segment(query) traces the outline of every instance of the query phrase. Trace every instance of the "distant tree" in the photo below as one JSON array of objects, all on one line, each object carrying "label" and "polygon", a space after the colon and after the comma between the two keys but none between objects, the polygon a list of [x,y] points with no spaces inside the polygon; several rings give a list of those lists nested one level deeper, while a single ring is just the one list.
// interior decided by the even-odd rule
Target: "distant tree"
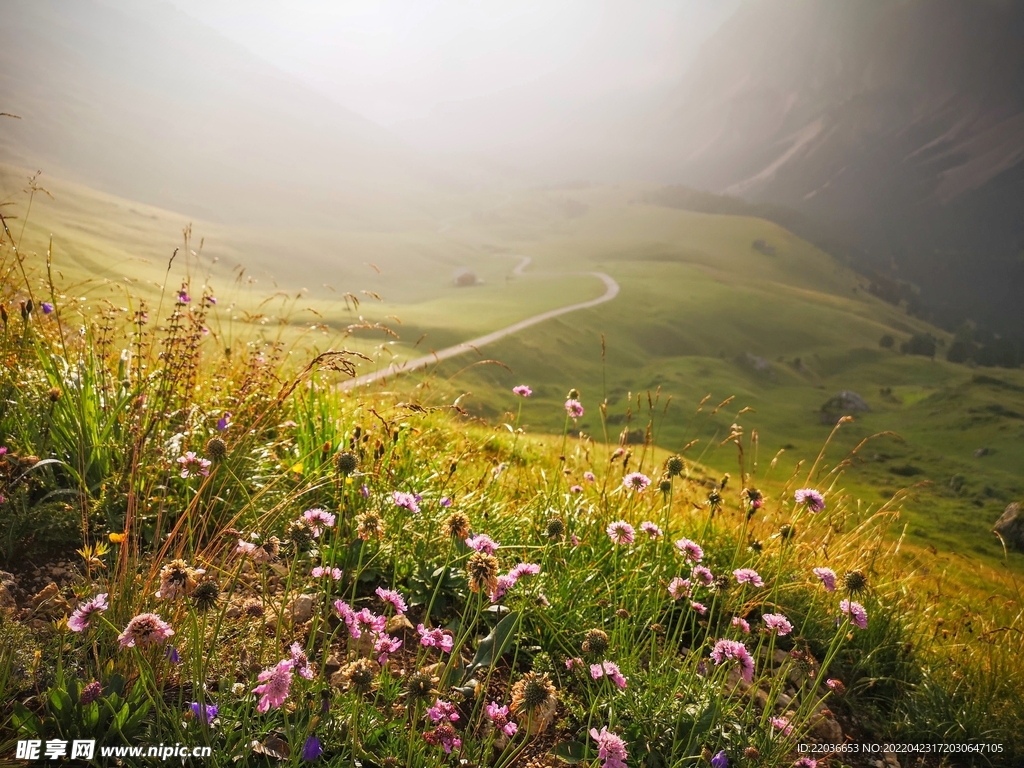
[{"label": "distant tree", "polygon": [[936,350],[936,339],[929,334],[919,333],[915,333],[909,341],[903,343],[900,348],[900,351],[907,354],[926,356],[934,358]]},{"label": "distant tree", "polygon": [[885,334],[880,338],[879,342],[879,346],[885,349],[890,349],[894,347],[895,341],[894,337],[890,334]]},{"label": "distant tree", "polygon": [[951,344],[946,355],[946,359],[950,362],[961,364],[975,359],[978,353],[978,347],[972,342],[958,339]]}]

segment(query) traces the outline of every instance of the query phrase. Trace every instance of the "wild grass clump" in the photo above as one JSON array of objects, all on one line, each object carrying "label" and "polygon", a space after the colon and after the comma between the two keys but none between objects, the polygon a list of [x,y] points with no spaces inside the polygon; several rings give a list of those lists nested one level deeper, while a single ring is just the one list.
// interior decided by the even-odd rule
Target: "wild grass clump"
[{"label": "wild grass clump", "polygon": [[[454,408],[427,407],[392,394],[340,391],[338,373],[352,375],[349,354],[331,351],[292,369],[274,344],[233,345],[230,352],[206,334],[218,309],[214,292],[183,282],[168,301],[166,320],[154,327],[146,307],[106,308],[76,328],[50,282],[46,305],[38,303],[5,266],[0,422],[5,565],[77,548],[78,568],[67,587],[35,605],[2,611],[0,665],[4,750],[18,738],[95,738],[100,743],[210,745],[213,765],[326,763],[392,766],[592,764],[607,766],[811,766],[795,749],[803,742],[841,743],[851,724],[869,737],[1001,743],[1003,751],[958,756],[982,764],[1013,764],[1024,752],[1016,726],[1024,712],[1010,650],[1019,622],[973,642],[924,634],[931,611],[893,568],[901,542],[889,535],[892,509],[864,515],[839,488],[841,468],[757,487],[742,456],[754,454],[756,439],[736,426],[727,443],[740,449],[739,481],[707,477],[690,461],[593,442],[572,428],[589,404],[577,390],[569,393],[562,436],[526,438],[517,425],[530,390],[520,389],[514,428],[476,423]],[[43,519],[73,521],[76,535],[40,536]]]}]

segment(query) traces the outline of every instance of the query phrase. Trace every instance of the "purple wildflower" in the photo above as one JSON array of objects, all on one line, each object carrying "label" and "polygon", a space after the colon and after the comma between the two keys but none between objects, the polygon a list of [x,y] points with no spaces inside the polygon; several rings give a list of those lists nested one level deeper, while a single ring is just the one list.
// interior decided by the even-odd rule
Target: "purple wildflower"
[{"label": "purple wildflower", "polygon": [[487,534],[479,534],[465,540],[466,545],[478,552],[489,555],[494,555],[495,551],[500,545],[492,539]]},{"label": "purple wildflower", "polygon": [[782,731],[784,736],[788,736],[793,732],[793,727],[787,718],[783,717],[777,717],[777,716],[770,719],[771,728]]},{"label": "purple wildflower", "polygon": [[825,509],[825,501],[823,495],[815,489],[800,489],[795,492],[795,500],[797,504],[806,504],[808,510],[812,513],[819,513]]},{"label": "purple wildflower", "polygon": [[418,624],[417,629],[421,639],[420,644],[426,647],[436,647],[445,653],[450,653],[454,646],[454,638],[442,630],[437,628],[429,629],[425,628],[423,624]]},{"label": "purple wildflower", "polygon": [[512,389],[513,393],[519,396],[524,398],[532,396],[532,391],[530,387],[526,385],[519,385]]},{"label": "purple wildflower", "polygon": [[404,508],[417,515],[420,511],[415,494],[398,491],[394,491],[392,495],[394,504],[399,507]]},{"label": "purple wildflower", "polygon": [[44,315],[50,315],[54,310],[54,305],[49,302],[42,302],[41,307]]},{"label": "purple wildflower", "polygon": [[826,591],[831,592],[835,591],[836,585],[836,575],[833,570],[825,567],[820,567],[818,568],[814,568],[812,572],[820,579]]},{"label": "purple wildflower", "polygon": [[669,593],[674,600],[678,600],[685,596],[686,597],[690,596],[691,592],[691,583],[689,579],[684,579],[680,577],[675,577],[669,582],[668,589]]},{"label": "purple wildflower", "polygon": [[731,621],[731,625],[740,629],[744,633],[749,634],[750,630],[749,623],[744,619],[740,617],[734,617]]},{"label": "purple wildflower", "polygon": [[651,482],[650,478],[642,473],[638,472],[633,472],[626,475],[623,480],[623,485],[627,490],[631,490],[637,493],[642,493],[646,488],[650,486]]},{"label": "purple wildflower", "polygon": [[509,710],[508,706],[501,706],[493,701],[485,707],[486,715],[496,729],[501,731],[508,737],[514,736],[518,729],[518,725],[509,717]]},{"label": "purple wildflower", "polygon": [[845,599],[840,602],[841,611],[849,616],[852,623],[861,629],[867,629],[868,619],[866,610],[860,603]]},{"label": "purple wildflower", "polygon": [[324,529],[333,527],[336,520],[336,516],[320,508],[312,508],[304,512],[303,516],[306,521],[312,524],[313,534],[314,538],[319,537]]},{"label": "purple wildflower", "polygon": [[594,727],[589,732],[590,736],[598,742],[598,756],[602,763],[603,768],[627,768],[626,762],[628,755],[625,742],[621,737],[608,731],[604,725],[599,733]]},{"label": "purple wildflower", "polygon": [[219,708],[214,704],[203,704],[199,702],[191,702],[189,706],[195,718],[201,723],[208,725],[217,716]]},{"label": "purple wildflower", "polygon": [[108,593],[100,593],[90,600],[78,606],[78,607],[67,620],[68,628],[76,632],[83,632],[89,625],[91,619],[94,614],[102,613],[107,610],[109,606],[107,602]]},{"label": "purple wildflower", "polygon": [[691,573],[691,578],[699,582],[704,586],[710,586],[714,581],[714,576],[710,569],[701,565],[693,566]]},{"label": "purple wildflower", "polygon": [[741,667],[741,678],[747,682],[752,682],[754,670],[754,660],[742,642],[725,639],[720,639],[715,644],[710,655],[717,666],[728,660],[738,661]]},{"label": "purple wildflower", "polygon": [[299,675],[305,679],[310,680],[314,678],[314,669],[310,666],[308,657],[305,651],[298,642],[293,642],[289,649],[292,663],[292,668],[296,670]]},{"label": "purple wildflower", "polygon": [[738,583],[743,584],[749,583],[756,587],[760,587],[764,586],[763,580],[755,570],[748,568],[733,570],[732,572]]},{"label": "purple wildflower", "polygon": [[301,760],[307,762],[312,762],[317,760],[323,753],[323,749],[320,740],[315,735],[311,735],[305,740],[301,754]]},{"label": "purple wildflower", "polygon": [[591,676],[595,681],[606,675],[619,689],[626,689],[628,679],[622,675],[620,669],[615,663],[606,660],[599,664],[590,664],[590,670]]},{"label": "purple wildflower", "polygon": [[785,616],[781,614],[764,614],[762,618],[766,627],[781,636],[786,636],[792,632],[793,626]]},{"label": "purple wildflower", "polygon": [[271,707],[278,708],[285,702],[289,695],[292,678],[292,667],[293,663],[291,659],[280,660],[277,665],[263,670],[258,676],[258,680],[261,684],[254,688],[252,692],[260,695],[260,700],[257,707],[257,712],[266,713]]},{"label": "purple wildflower", "polygon": [[649,539],[652,540],[662,537],[663,533],[659,526],[650,521],[645,521],[640,523],[640,530],[646,533]]},{"label": "purple wildflower", "polygon": [[390,590],[378,587],[375,592],[380,599],[386,603],[391,605],[398,614],[404,614],[407,609],[407,605],[400,593],[394,590]]},{"label": "purple wildflower", "polygon": [[569,416],[573,418],[574,420],[580,418],[584,413],[584,409],[581,403],[575,399],[570,399],[565,402],[565,409]]},{"label": "purple wildflower", "polygon": [[698,564],[703,559],[704,553],[702,548],[695,542],[686,538],[675,541],[675,547],[685,555],[686,559]]},{"label": "purple wildflower", "polygon": [[619,520],[611,523],[606,527],[606,532],[612,542],[617,545],[628,544],[632,544],[634,541],[635,530],[629,523]]}]

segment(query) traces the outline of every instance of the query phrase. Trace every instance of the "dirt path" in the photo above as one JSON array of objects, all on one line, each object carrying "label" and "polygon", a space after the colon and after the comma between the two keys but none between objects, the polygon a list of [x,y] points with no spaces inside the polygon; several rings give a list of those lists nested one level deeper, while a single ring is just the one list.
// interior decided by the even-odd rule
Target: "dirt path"
[{"label": "dirt path", "polygon": [[[584,272],[575,274],[596,276],[605,284],[606,291],[598,298],[565,306],[535,315],[490,333],[403,363],[393,363],[384,369],[363,375],[342,383],[340,388],[347,390],[366,385],[387,377],[422,369],[434,363],[473,351],[534,325],[559,316],[580,310],[590,308],[612,300],[618,295],[620,288],[619,284],[607,274],[602,272]],[[523,270],[530,264],[530,257],[521,256],[519,265],[513,270],[513,274],[521,275]]]}]

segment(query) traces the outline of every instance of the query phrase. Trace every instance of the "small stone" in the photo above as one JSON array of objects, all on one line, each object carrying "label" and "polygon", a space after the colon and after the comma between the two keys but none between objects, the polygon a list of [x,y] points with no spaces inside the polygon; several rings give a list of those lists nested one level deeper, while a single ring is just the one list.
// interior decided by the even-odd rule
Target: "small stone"
[{"label": "small stone", "polygon": [[824,743],[838,744],[844,742],[844,736],[842,728],[836,719],[831,716],[821,716],[812,722],[811,733]]},{"label": "small stone", "polygon": [[325,671],[329,677],[342,668],[342,664],[336,655],[332,654],[325,660]]},{"label": "small stone", "polygon": [[48,585],[31,598],[31,606],[34,611],[42,615],[55,618],[70,613],[70,605],[61,595],[58,585],[51,581]]},{"label": "small stone", "polygon": [[305,623],[312,617],[313,605],[313,597],[308,594],[301,594],[296,597],[288,604],[287,611],[293,625]]},{"label": "small stone", "polygon": [[237,605],[231,605],[226,609],[225,613],[225,617],[229,619],[233,619],[238,618],[241,614],[241,608]]},{"label": "small stone", "polygon": [[397,614],[387,619],[386,630],[387,634],[398,634],[413,630],[414,626],[404,614]]}]

